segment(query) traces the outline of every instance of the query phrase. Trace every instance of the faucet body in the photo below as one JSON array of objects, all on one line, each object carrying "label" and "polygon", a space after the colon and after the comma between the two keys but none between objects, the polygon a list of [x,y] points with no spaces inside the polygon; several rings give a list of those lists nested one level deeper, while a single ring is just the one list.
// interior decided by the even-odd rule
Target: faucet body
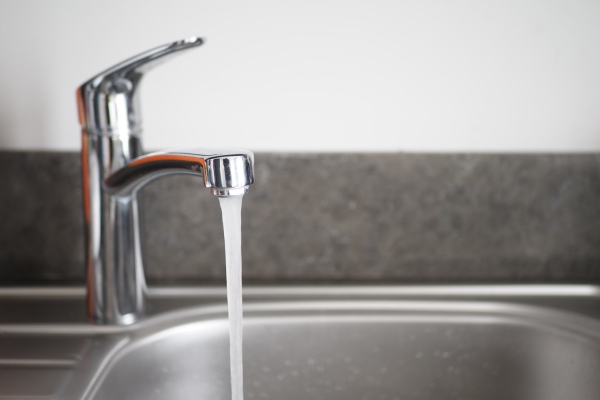
[{"label": "faucet body", "polygon": [[203,40],[192,38],[156,48],[129,59],[109,69],[86,82],[77,91],[80,122],[82,126],[82,167],[86,254],[87,311],[91,321],[104,324],[129,324],[135,322],[144,312],[144,296],[146,287],[141,253],[137,198],[137,192],[146,184],[156,178],[171,174],[193,174],[202,178],[205,186],[211,188],[213,194],[220,196],[243,195],[254,181],[253,155],[250,151],[221,149],[177,150],[143,155],[138,94],[139,82],[144,72],[178,52],[199,46]]}]

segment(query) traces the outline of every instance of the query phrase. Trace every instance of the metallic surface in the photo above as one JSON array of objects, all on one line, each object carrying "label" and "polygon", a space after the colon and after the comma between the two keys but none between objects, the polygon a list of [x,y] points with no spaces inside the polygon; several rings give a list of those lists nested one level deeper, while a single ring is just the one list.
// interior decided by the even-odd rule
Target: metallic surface
[{"label": "metallic surface", "polygon": [[[246,398],[299,399],[505,399],[552,400],[564,399],[597,400],[600,396],[600,287],[587,285],[552,285],[466,286],[248,287],[245,291],[244,349]],[[229,397],[227,314],[223,288],[149,288],[149,317],[126,327],[85,324],[83,289],[0,289],[0,399],[48,398],[55,399],[161,399],[187,398],[220,399]]]},{"label": "metallic surface", "polygon": [[249,184],[254,183],[253,160],[253,153],[245,150],[223,149],[199,149],[197,150],[174,150],[149,154],[135,159],[106,178],[103,186],[106,192],[116,197],[123,198],[135,195],[140,188],[154,179],[171,174],[188,174],[200,176],[206,187],[212,188],[214,194],[218,191],[230,191],[239,190],[241,195],[246,192]]},{"label": "metallic surface", "polygon": [[194,174],[202,177],[206,186],[212,188],[212,193],[219,196],[242,195],[254,180],[253,157],[251,152],[235,150],[206,150],[161,152],[143,156],[141,140],[141,119],[139,103],[139,84],[145,72],[184,50],[195,48],[203,43],[200,38],[191,38],[155,48],[125,61],[105,71],[86,82],[77,91],[80,123],[82,127],[82,160],[84,215],[86,230],[86,270],[88,294],[88,312],[90,319],[98,323],[119,324],[131,324],[143,314],[145,282],[140,247],[138,208],[136,193],[143,185],[160,176],[172,174]]},{"label": "metallic surface", "polygon": [[90,134],[112,135],[135,134],[141,132],[141,120],[139,94],[139,85],[144,73],[186,50],[195,48],[203,44],[203,39],[196,37],[192,37],[157,47],[128,59],[110,68],[95,76],[80,86],[77,91],[77,96],[80,122],[83,130]]}]

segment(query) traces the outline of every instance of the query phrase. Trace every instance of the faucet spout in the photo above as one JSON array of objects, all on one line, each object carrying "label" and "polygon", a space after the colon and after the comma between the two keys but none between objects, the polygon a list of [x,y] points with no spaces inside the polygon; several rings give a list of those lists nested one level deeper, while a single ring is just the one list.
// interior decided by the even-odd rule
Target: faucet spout
[{"label": "faucet spout", "polygon": [[254,183],[253,152],[244,150],[210,149],[199,149],[197,150],[175,150],[153,153],[136,158],[104,179],[103,185],[106,192],[114,197],[127,197],[133,195],[146,184],[159,177],[174,174],[190,174],[202,177],[205,187],[211,188],[212,194],[219,196],[231,196],[242,195],[246,193],[250,184]]}]

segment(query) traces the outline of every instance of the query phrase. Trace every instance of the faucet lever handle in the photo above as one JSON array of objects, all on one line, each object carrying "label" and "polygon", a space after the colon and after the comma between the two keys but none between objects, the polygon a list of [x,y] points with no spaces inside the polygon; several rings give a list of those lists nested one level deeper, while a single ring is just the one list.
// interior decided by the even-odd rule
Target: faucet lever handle
[{"label": "faucet lever handle", "polygon": [[204,42],[199,36],[186,39],[159,46],[130,58],[100,73],[80,86],[77,91],[80,124],[85,133],[110,135],[115,134],[134,134],[141,132],[141,118],[139,109],[138,88],[140,80],[145,72],[177,55],[182,51],[200,46]]}]

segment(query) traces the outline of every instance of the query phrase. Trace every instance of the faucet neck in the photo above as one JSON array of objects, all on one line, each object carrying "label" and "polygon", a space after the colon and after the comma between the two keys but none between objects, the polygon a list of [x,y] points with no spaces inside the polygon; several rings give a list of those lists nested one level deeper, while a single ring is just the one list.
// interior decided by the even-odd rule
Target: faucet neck
[{"label": "faucet neck", "polygon": [[104,324],[128,324],[133,322],[143,314],[145,282],[140,247],[140,237],[136,197],[116,199],[107,194],[103,187],[103,181],[111,174],[127,165],[131,160],[142,154],[141,140],[136,135],[99,135],[82,133],[82,167],[86,254],[86,273],[88,314],[91,321]]}]

